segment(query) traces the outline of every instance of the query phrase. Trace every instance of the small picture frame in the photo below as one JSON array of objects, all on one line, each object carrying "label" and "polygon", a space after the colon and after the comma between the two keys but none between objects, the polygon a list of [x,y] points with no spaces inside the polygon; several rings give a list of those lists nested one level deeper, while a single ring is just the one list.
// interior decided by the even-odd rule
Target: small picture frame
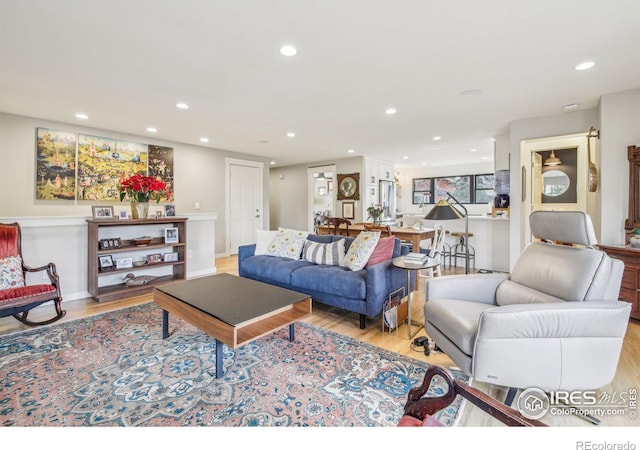
[{"label": "small picture frame", "polygon": [[121,220],[127,220],[129,219],[129,215],[127,210],[121,210],[120,212],[119,210],[119,214],[118,218]]},{"label": "small picture frame", "polygon": [[151,254],[147,255],[147,264],[149,265],[156,264],[164,262],[163,261],[162,255],[159,253],[155,253],[157,254]]},{"label": "small picture frame", "polygon": [[172,252],[170,253],[164,253],[163,256],[163,261],[166,262],[178,262],[179,260],[179,256],[177,252]]},{"label": "small picture frame", "polygon": [[346,219],[354,219],[355,202],[343,202],[342,205],[342,217]]},{"label": "small picture frame", "polygon": [[133,266],[133,262],[132,258],[128,257],[130,258],[126,258],[118,259],[116,261],[116,268],[119,269],[128,268],[132,268]]},{"label": "small picture frame", "polygon": [[170,204],[166,204],[165,206],[164,204],[165,217],[175,217],[175,205]]},{"label": "small picture frame", "polygon": [[112,256],[110,255],[102,255],[98,257],[99,266],[99,270],[102,271],[113,270],[115,266],[114,267],[114,262]]},{"label": "small picture frame", "polygon": [[94,220],[114,219],[114,210],[113,206],[92,206],[92,215]]},{"label": "small picture frame", "polygon": [[161,210],[159,210],[155,212],[155,217],[158,218],[163,218],[164,216],[164,212]]},{"label": "small picture frame", "polygon": [[164,242],[167,243],[179,243],[178,228],[174,227],[170,227],[172,228],[166,228],[164,231]]},{"label": "small picture frame", "polygon": [[111,248],[109,241],[109,239],[101,239],[99,242],[99,246],[101,250],[106,250]]}]

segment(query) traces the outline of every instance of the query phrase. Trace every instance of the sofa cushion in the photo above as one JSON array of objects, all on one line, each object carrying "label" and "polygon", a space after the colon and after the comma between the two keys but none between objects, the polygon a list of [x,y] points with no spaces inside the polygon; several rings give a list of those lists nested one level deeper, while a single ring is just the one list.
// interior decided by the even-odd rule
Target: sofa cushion
[{"label": "sofa cushion", "polygon": [[347,251],[345,258],[345,266],[354,271],[358,271],[364,268],[373,252],[380,238],[380,232],[366,232],[362,231],[354,240]]},{"label": "sofa cushion", "polygon": [[394,251],[395,241],[395,236],[390,236],[388,237],[381,237],[378,242],[375,248],[366,265],[367,268],[372,265],[391,259]]},{"label": "sofa cushion", "polygon": [[495,305],[483,303],[465,301],[461,300],[442,300],[438,299],[437,301],[427,301],[425,305],[425,314],[426,320],[436,328],[457,346],[461,351],[467,355],[472,355],[478,328],[480,316],[485,310],[496,307]]},{"label": "sofa cushion", "polygon": [[276,236],[277,236],[278,232],[277,230],[256,230],[256,246],[255,250],[254,255],[262,255],[266,253],[268,247]]},{"label": "sofa cushion", "polygon": [[296,260],[300,259],[301,252],[308,233],[307,232],[280,228],[277,235],[271,242],[266,250],[265,255],[274,256],[278,256]]},{"label": "sofa cushion", "polygon": [[317,264],[336,265],[340,266],[344,265],[345,247],[344,249],[345,239],[341,239],[332,243],[319,243],[308,240],[305,242],[302,254],[302,259]]},{"label": "sofa cushion", "polygon": [[10,289],[24,286],[24,275],[22,269],[22,261],[20,256],[11,256],[9,257],[0,259],[0,289]]},{"label": "sofa cushion", "polygon": [[281,257],[276,257],[265,255],[253,256],[245,258],[242,262],[242,268],[244,273],[249,276],[282,284],[291,284],[291,273],[300,268],[313,265],[312,263],[301,260],[293,260],[289,258]]},{"label": "sofa cushion", "polygon": [[291,274],[291,284],[292,288],[301,288],[337,296],[358,299],[366,299],[366,270],[354,272],[344,267],[324,265],[313,265],[299,268]]}]

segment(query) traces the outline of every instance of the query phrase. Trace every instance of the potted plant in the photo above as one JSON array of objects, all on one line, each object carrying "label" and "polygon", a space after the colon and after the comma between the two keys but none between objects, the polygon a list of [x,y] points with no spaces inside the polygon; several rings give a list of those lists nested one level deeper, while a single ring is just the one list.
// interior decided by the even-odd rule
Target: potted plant
[{"label": "potted plant", "polygon": [[166,184],[156,178],[139,174],[136,174],[127,178],[121,177],[119,182],[120,200],[129,199],[131,205],[132,217],[135,219],[146,219],[148,215],[149,203],[153,199],[158,203],[166,192]]},{"label": "potted plant", "polygon": [[376,225],[380,225],[381,219],[381,217],[384,211],[384,209],[382,205],[376,204],[378,205],[373,205],[368,207],[367,209],[368,215],[369,218],[373,220],[373,224]]}]

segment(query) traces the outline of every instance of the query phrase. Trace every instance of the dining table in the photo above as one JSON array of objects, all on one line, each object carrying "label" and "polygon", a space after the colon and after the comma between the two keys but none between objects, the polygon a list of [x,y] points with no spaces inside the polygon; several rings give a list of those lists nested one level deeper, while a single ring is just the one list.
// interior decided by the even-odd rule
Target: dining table
[{"label": "dining table", "polygon": [[[412,242],[412,251],[416,253],[420,251],[420,242],[427,239],[432,239],[434,235],[434,228],[428,228],[400,227],[392,226],[390,228],[391,234],[403,241]],[[353,237],[357,237],[360,232],[364,231],[364,224],[355,224],[349,226],[348,231],[344,225],[341,225],[336,232],[332,227],[331,229],[326,225],[320,225],[316,227],[317,234],[334,234],[334,233],[346,235]]]}]

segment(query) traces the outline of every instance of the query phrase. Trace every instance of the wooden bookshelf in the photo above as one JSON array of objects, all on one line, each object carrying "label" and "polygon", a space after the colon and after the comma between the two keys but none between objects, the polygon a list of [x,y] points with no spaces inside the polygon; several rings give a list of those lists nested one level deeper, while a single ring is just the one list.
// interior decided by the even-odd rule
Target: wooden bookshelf
[{"label": "wooden bookshelf", "polygon": [[[155,286],[186,279],[186,266],[187,218],[169,217],[165,218],[119,220],[111,219],[88,219],[88,290],[92,297],[100,303],[151,292]],[[148,254],[164,253],[177,253],[177,261],[165,261],[152,264],[107,270],[101,270],[99,259],[104,256],[111,256],[114,261],[120,258],[130,258],[134,261],[144,260]],[[156,277],[144,285],[126,287],[123,279],[129,272],[137,276],[142,274]],[[165,243],[164,232],[165,228],[176,228],[178,232],[178,241],[173,243]],[[100,240],[118,238],[122,246],[100,249]],[[134,245],[133,240],[142,236],[149,236],[153,239],[146,246]]]}]

